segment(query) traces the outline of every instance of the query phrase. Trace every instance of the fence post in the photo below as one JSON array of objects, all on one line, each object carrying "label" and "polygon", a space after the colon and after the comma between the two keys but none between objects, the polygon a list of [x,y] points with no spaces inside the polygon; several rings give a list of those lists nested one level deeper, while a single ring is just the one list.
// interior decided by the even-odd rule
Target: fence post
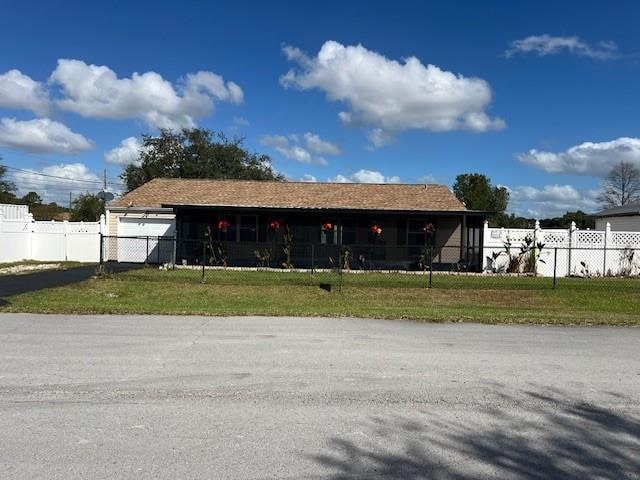
[{"label": "fence post", "polygon": [[312,243],[311,246],[311,275],[315,274],[314,273],[315,267],[315,244]]},{"label": "fence post", "polygon": [[572,247],[574,246],[575,242],[574,235],[575,237],[575,232],[577,229],[575,222],[576,221],[572,221],[570,225],[569,234],[568,260],[568,270],[567,275],[571,277],[572,255]]},{"label": "fence post", "polygon": [[556,287],[557,266],[557,255],[558,249],[556,246],[554,249],[554,260],[553,279],[553,289],[557,288]]},{"label": "fence post", "polygon": [[161,242],[161,238],[159,235],[157,238],[157,246],[156,244],[157,250],[157,264],[160,265],[161,256],[160,254]]},{"label": "fence post", "polygon": [[607,221],[605,228],[604,240],[603,257],[603,271],[602,276],[605,277],[606,275],[607,267],[606,269],[607,261],[607,247],[609,242],[609,238],[611,233],[611,224]]},{"label": "fence post", "polygon": [[103,251],[104,247],[104,237],[102,233],[102,232],[99,233],[100,237],[100,239],[99,246],[100,244],[99,263],[101,265],[103,265],[104,261],[104,255]]},{"label": "fence post", "polygon": [[206,243],[203,239],[202,244],[202,261],[201,259],[202,267],[202,275],[201,282],[204,283],[205,281],[205,268],[206,260],[205,262],[206,252]]},{"label": "fence post", "polygon": [[145,262],[144,260],[145,266],[148,262],[149,256],[149,236],[146,236],[146,251]]},{"label": "fence post", "polygon": [[433,247],[429,245],[429,275],[428,288],[432,288],[432,283],[433,263]]}]

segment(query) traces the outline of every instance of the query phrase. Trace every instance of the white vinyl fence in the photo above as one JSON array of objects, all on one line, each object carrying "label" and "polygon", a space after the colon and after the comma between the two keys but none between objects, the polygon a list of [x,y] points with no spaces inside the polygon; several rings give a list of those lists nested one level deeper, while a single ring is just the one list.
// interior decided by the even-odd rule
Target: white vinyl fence
[{"label": "white vinyl fence", "polygon": [[587,230],[579,230],[573,221],[569,229],[541,229],[538,221],[534,229],[519,229],[489,228],[485,221],[483,244],[483,271],[488,272],[506,272],[509,259],[505,246],[507,242],[511,242],[511,253],[516,256],[529,237],[535,245],[539,243],[543,245],[541,250],[536,249],[537,258],[536,269],[537,274],[543,276],[554,276],[554,270],[557,276],[565,276],[640,275],[640,232],[612,232],[608,222],[605,231]]},{"label": "white vinyl fence", "polygon": [[0,262],[12,262],[24,260],[98,262],[100,258],[100,234],[106,231],[105,219],[102,215],[99,222],[35,221],[29,213],[21,218],[6,218],[0,211]]}]

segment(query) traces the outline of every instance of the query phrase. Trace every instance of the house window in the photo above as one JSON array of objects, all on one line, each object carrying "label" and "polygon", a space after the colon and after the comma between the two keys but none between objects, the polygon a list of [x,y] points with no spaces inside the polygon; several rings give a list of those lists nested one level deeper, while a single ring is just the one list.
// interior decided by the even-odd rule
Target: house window
[{"label": "house window", "polygon": [[344,245],[356,245],[356,225],[355,221],[351,220],[346,220],[341,223],[341,243]]},{"label": "house window", "polygon": [[320,239],[322,244],[332,245],[337,243],[337,237],[338,227],[336,223],[332,221],[327,221],[322,224],[321,229],[321,234]]},{"label": "house window", "polygon": [[242,242],[257,242],[257,216],[251,216],[241,215],[240,218],[239,241]]},{"label": "house window", "polygon": [[433,244],[435,238],[435,234],[427,235],[424,229],[426,224],[433,223],[425,219],[409,219],[407,222],[407,244],[410,246],[422,246],[428,243]]}]

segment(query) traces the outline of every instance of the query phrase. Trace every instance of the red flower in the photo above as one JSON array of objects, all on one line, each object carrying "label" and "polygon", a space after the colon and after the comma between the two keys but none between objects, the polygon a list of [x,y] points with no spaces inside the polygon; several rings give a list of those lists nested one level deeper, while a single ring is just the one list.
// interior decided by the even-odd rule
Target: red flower
[{"label": "red flower", "polygon": [[333,224],[329,222],[327,222],[323,224],[322,227],[323,230],[328,231],[333,230]]},{"label": "red flower", "polygon": [[280,222],[276,220],[274,220],[269,223],[269,228],[273,230],[276,230],[280,228]]},{"label": "red flower", "polygon": [[434,232],[435,230],[435,225],[434,227],[433,223],[425,223],[425,224],[422,229],[425,233],[430,234]]},{"label": "red flower", "polygon": [[221,219],[218,223],[218,229],[221,230],[226,231],[226,229],[228,229],[230,225],[230,223],[229,221],[225,219]]},{"label": "red flower", "polygon": [[371,232],[375,235],[380,235],[382,232],[382,228],[376,224],[375,224],[371,226]]}]

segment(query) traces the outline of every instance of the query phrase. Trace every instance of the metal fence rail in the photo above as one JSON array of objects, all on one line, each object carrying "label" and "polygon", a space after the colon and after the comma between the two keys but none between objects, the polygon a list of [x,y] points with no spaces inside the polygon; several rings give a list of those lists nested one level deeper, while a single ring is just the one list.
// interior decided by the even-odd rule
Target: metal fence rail
[{"label": "metal fence rail", "polygon": [[258,285],[289,284],[367,287],[378,286],[417,288],[455,288],[469,285],[470,280],[478,288],[553,288],[569,284],[577,279],[623,282],[631,289],[640,289],[640,249],[626,248],[609,248],[605,250],[579,247],[546,249],[543,253],[538,250],[503,252],[498,257],[486,260],[487,266],[481,271],[482,260],[480,248],[445,245],[400,246],[379,244],[347,245],[297,243],[251,243],[219,242],[208,239],[178,240],[174,237],[118,237],[102,236],[101,241],[101,263],[136,263],[155,265],[174,271],[176,279],[223,284],[251,284]]}]

